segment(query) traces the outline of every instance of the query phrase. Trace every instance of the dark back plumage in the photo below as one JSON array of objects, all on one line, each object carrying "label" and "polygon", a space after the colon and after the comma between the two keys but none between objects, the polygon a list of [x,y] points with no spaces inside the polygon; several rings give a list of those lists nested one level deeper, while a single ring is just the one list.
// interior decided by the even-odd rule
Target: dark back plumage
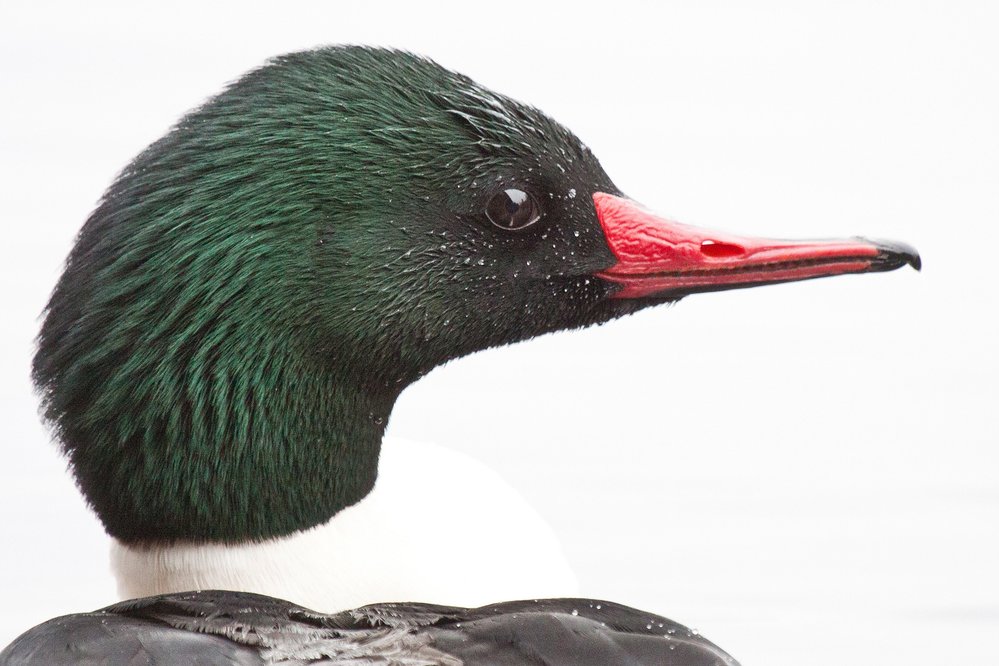
[{"label": "dark back plumage", "polygon": [[513,601],[471,609],[415,603],[379,603],[334,614],[317,613],[288,602],[256,594],[222,591],[203,591],[149,597],[116,604],[94,612],[55,618],[25,633],[0,654],[0,664],[78,665],[159,664],[392,664],[400,666],[431,665],[451,666],[488,664],[492,666],[538,664],[549,666],[607,666],[616,664],[671,666],[739,666],[733,658],[691,629],[659,616],[605,601],[582,599],[557,599]]}]

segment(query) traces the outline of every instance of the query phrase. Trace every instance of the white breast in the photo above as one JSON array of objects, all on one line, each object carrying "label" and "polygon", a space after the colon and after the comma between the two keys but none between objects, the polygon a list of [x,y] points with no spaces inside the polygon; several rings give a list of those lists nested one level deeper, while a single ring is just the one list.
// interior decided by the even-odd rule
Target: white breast
[{"label": "white breast", "polygon": [[400,440],[384,441],[376,486],[364,500],[336,515],[326,524],[282,538],[240,545],[188,544],[143,548],[112,542],[112,565],[122,598],[201,589],[223,589],[263,593],[321,611],[331,612],[377,602],[414,601],[473,607],[504,600],[578,596],[578,584],[551,529],[514,489],[490,469],[463,454],[434,445]]}]

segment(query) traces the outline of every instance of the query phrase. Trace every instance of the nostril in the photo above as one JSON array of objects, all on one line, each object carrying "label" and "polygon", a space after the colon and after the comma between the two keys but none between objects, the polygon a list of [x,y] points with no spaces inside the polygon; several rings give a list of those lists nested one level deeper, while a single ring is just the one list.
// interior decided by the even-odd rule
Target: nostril
[{"label": "nostril", "polygon": [[739,245],[711,240],[704,240],[701,245],[701,252],[708,257],[717,258],[726,258],[745,254],[745,249]]}]

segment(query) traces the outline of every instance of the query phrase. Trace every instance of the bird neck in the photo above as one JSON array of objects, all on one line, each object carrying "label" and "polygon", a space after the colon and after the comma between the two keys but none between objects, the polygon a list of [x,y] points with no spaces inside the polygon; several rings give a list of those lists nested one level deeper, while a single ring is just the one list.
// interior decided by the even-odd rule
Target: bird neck
[{"label": "bird neck", "polygon": [[[110,535],[126,543],[212,542],[239,543],[291,534],[323,523],[369,494],[376,478],[381,439],[398,390],[358,379],[364,372],[341,372],[299,347],[294,339],[230,331],[224,352],[203,341],[189,363],[172,371],[152,372],[165,386],[163,399],[139,401],[134,418],[141,424],[121,447],[104,445],[71,452],[73,464],[87,497],[96,508]],[[107,427],[95,434],[107,436]]]},{"label": "bird neck", "polygon": [[126,544],[117,539],[112,546],[112,565],[122,599],[197,589],[227,589],[261,593],[294,601],[311,608],[331,612],[381,601],[419,600],[447,605],[478,606],[503,598],[576,597],[579,588],[553,532],[528,503],[496,473],[462,453],[426,443],[387,439],[382,452],[379,479],[371,493],[322,524],[287,535],[236,544],[190,542]]}]

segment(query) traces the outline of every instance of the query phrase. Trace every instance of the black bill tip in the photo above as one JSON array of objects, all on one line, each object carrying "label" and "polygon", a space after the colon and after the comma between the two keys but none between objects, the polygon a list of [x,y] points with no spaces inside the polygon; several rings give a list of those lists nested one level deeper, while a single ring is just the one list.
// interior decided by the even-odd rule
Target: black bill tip
[{"label": "black bill tip", "polygon": [[863,240],[877,247],[878,253],[871,266],[871,271],[890,271],[908,265],[920,272],[922,264],[920,254],[911,246],[905,243],[892,240],[870,239],[863,238]]}]

